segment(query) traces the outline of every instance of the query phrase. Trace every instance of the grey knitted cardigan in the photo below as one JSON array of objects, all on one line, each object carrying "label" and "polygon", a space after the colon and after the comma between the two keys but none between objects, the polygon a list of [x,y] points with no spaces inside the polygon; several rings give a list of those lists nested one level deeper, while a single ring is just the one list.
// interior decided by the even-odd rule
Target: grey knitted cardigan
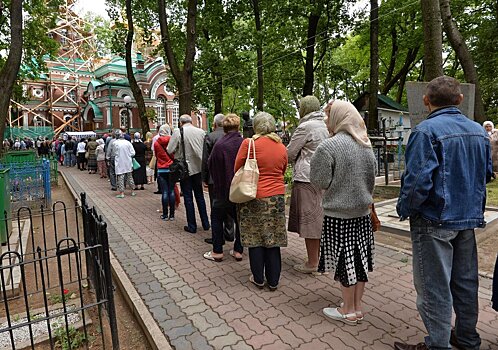
[{"label": "grey knitted cardigan", "polygon": [[310,182],[324,190],[322,205],[325,216],[347,219],[361,217],[369,214],[369,205],[374,201],[372,196],[375,184],[376,162],[373,150],[359,145],[349,134],[341,132],[334,136],[321,142],[314,154],[310,163],[311,170],[310,175]]}]

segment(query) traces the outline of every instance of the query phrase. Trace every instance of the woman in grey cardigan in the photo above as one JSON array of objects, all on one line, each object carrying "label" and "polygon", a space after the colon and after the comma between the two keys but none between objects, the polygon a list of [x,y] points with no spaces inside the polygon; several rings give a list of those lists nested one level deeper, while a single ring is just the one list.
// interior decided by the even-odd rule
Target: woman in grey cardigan
[{"label": "woman in grey cardigan", "polygon": [[325,115],[320,109],[320,101],[314,96],[307,96],[301,99],[299,113],[301,118],[298,126],[294,132],[287,148],[289,161],[294,163],[293,182],[288,227],[289,231],[298,233],[305,241],[308,259],[305,263],[295,265],[294,269],[302,273],[312,273],[317,272],[320,250],[320,239],[322,231],[323,213],[321,206],[322,190],[310,183],[310,161],[316,149],[321,142],[330,136],[324,121]]},{"label": "woman in grey cardigan", "polygon": [[373,256],[374,242],[369,207],[373,200],[372,196],[375,182],[375,158],[363,119],[351,103],[342,101],[334,101],[326,107],[325,111],[328,116],[327,125],[332,137],[322,142],[316,150],[311,160],[310,182],[324,190],[322,205],[324,212],[323,230],[321,240],[321,253],[318,271],[322,272],[330,270],[335,280],[341,283],[343,302],[340,306],[323,309],[323,313],[330,318],[354,325],[363,319],[362,306],[361,302],[368,276],[368,272],[373,270]]}]

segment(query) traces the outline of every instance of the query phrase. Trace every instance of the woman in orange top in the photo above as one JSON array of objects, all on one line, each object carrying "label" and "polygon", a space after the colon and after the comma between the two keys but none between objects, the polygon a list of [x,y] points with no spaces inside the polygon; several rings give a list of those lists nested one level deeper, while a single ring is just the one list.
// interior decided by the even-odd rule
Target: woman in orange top
[{"label": "woman in orange top", "polygon": [[[243,247],[248,247],[250,263],[252,274],[250,281],[261,289],[265,286],[265,277],[270,290],[276,290],[280,279],[281,265],[280,247],[287,247],[287,236],[285,216],[285,191],[284,176],[287,166],[287,151],[279,136],[275,134],[275,120],[269,113],[259,112],[253,120],[253,126],[255,133],[253,137],[256,151],[256,157],[259,170],[259,179],[256,199],[238,205],[240,224],[241,239]],[[238,152],[235,164],[235,172],[246,163],[249,139],[245,139]],[[253,157],[253,151],[249,157]]]}]

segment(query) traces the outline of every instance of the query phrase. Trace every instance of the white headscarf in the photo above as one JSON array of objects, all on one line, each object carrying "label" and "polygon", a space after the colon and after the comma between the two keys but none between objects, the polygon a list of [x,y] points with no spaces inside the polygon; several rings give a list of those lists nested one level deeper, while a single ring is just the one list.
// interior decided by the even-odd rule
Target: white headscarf
[{"label": "white headscarf", "polygon": [[371,148],[372,146],[367,133],[367,129],[363,119],[355,107],[349,102],[336,100],[333,101],[329,111],[329,117],[327,121],[327,125],[330,132],[335,135],[340,132],[344,132],[348,134],[359,144],[364,147]]}]

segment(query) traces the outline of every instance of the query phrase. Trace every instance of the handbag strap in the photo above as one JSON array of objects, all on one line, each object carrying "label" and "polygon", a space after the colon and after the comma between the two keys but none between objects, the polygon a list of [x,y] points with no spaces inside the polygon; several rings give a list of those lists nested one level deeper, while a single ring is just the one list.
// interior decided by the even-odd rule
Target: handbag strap
[{"label": "handbag strap", "polygon": [[252,145],[253,153],[253,159],[256,160],[255,142],[254,139],[250,138],[249,139],[248,147],[247,158],[245,159],[249,160],[250,156],[251,149],[251,145]]},{"label": "handbag strap", "polygon": [[180,129],[181,141],[181,145],[183,157],[186,162],[186,157],[184,141],[184,134],[183,127],[178,128]]}]

